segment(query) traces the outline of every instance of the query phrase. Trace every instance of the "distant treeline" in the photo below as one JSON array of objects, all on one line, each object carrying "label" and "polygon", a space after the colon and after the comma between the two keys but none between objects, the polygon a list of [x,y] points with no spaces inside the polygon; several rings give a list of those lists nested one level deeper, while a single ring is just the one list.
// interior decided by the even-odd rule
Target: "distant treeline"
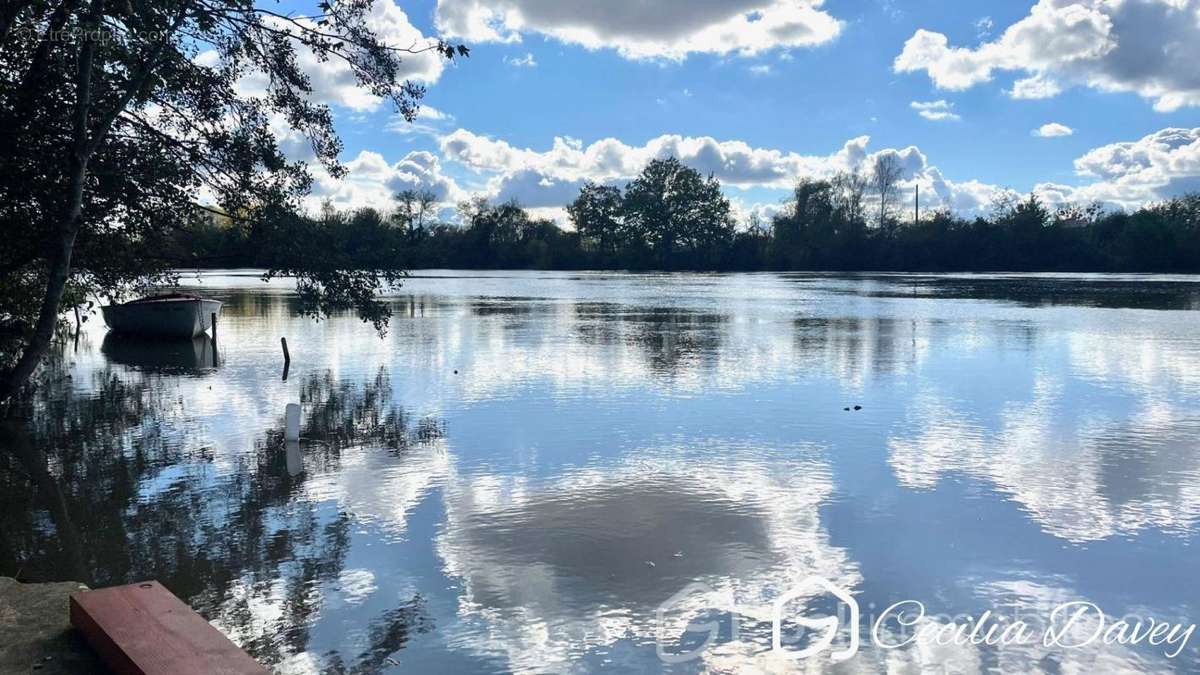
[{"label": "distant treeline", "polygon": [[326,207],[316,217],[281,213],[267,227],[242,228],[235,219],[221,217],[178,233],[170,244],[181,265],[201,267],[268,267],[283,260],[340,268],[385,270],[431,268],[494,269],[603,269],[740,271],[771,270],[1200,272],[1200,195],[1192,194],[1129,212],[1105,210],[1099,206],[1048,208],[1035,196],[998,202],[988,217],[963,218],[946,211],[924,212],[919,222],[898,207],[899,168],[885,156],[867,173],[844,173],[827,180],[801,179],[783,208],[768,221],[737,222],[718,182],[672,159],[651,161],[639,176],[622,188],[588,183],[567,209],[575,229],[563,229],[550,220],[536,218],[515,202],[494,204],[479,199],[459,205],[459,223],[437,222],[434,195],[412,191],[400,193],[393,204],[347,212]]}]

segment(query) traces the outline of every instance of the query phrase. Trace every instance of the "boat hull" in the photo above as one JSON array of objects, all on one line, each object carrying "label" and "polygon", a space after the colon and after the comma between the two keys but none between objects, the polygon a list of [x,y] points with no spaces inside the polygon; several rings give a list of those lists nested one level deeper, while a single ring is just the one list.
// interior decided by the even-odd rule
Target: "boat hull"
[{"label": "boat hull", "polygon": [[169,337],[192,338],[205,333],[211,326],[211,316],[220,311],[221,303],[215,300],[190,298],[128,303],[101,307],[105,322],[111,330],[121,333],[158,337]]}]

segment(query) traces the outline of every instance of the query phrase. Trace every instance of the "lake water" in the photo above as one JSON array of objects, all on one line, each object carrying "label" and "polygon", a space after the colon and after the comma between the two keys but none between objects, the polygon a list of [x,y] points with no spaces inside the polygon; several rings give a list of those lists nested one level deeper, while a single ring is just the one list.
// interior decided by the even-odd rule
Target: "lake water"
[{"label": "lake water", "polygon": [[[1172,642],[1108,638],[1118,617],[1189,625],[1200,620],[1197,536],[1200,498],[1200,281],[1186,277],[1135,276],[661,275],[419,271],[389,298],[395,312],[385,338],[350,315],[319,322],[299,317],[286,283],[263,284],[251,271],[189,275],[184,281],[225,302],[215,352],[212,342],[150,343],[110,336],[95,317],[50,367],[49,380],[7,423],[0,458],[0,573],[28,580],[72,579],[103,586],[156,577],[264,663],[289,673],[821,671],[834,654],[792,659],[819,636],[789,617],[841,614],[842,628],[832,650],[848,650],[854,618],[848,604],[810,584],[814,575],[849,593],[859,610],[857,654],[837,667],[849,671],[1010,672],[1193,671],[1200,667],[1200,635]],[[928,640],[932,630],[980,619],[984,612],[1002,627],[1023,621],[1037,637],[1001,644]],[[282,441],[284,407],[301,402],[304,441],[292,448]],[[774,603],[792,590],[781,625],[782,650],[771,649]],[[1072,626],[1054,622],[1063,603],[1092,603]],[[287,336],[293,361],[284,382],[279,337]],[[1071,629],[1058,643],[1041,639],[1057,626]],[[910,613],[888,617],[887,607],[905,600]]]}]

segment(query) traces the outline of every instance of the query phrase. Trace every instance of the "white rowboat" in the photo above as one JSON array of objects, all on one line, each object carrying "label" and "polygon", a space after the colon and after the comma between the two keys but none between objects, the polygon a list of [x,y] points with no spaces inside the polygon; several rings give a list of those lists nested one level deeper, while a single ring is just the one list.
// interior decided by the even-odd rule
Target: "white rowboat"
[{"label": "white rowboat", "polygon": [[203,334],[210,328],[212,315],[220,312],[221,302],[193,295],[174,294],[144,298],[123,304],[103,306],[102,311],[105,322],[111,330],[122,333],[160,337],[173,337],[192,338]]}]

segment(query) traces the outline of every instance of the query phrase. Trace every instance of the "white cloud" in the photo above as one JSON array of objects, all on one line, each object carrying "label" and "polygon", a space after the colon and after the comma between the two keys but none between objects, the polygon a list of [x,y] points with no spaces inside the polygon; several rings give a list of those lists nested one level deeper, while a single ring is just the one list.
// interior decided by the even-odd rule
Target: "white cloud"
[{"label": "white cloud", "polygon": [[[537,206],[561,205],[574,197],[583,180],[619,184],[636,176],[650,159],[673,157],[707,175],[716,176],[727,188],[776,190],[781,197],[801,175],[825,179],[840,171],[867,170],[879,155],[894,154],[903,170],[904,190],[911,191],[917,182],[934,193],[921,200],[931,208],[943,206],[971,214],[987,208],[999,188],[976,181],[958,183],[946,179],[918,148],[886,149],[873,153],[868,150],[869,136],[854,137],[830,155],[809,155],[755,147],[741,141],[720,141],[710,137],[658,136],[641,145],[630,145],[614,138],[601,139],[585,146],[579,139],[556,137],[550,149],[542,151],[516,147],[506,142],[459,129],[441,138],[443,157],[489,177],[487,195],[514,199]],[[769,213],[775,204],[747,204],[735,199],[740,214],[747,215],[756,210],[761,214]]]},{"label": "white cloud", "polygon": [[453,120],[454,116],[429,105],[423,104],[420,108],[417,115],[418,119],[425,119],[438,121],[449,120]]},{"label": "white cloud", "polygon": [[1043,74],[1033,76],[1015,81],[1012,89],[1009,93],[1012,98],[1032,100],[1052,98],[1060,93],[1063,89],[1059,83]]},{"label": "white cloud", "polygon": [[1047,123],[1032,132],[1032,135],[1039,137],[1046,138],[1070,136],[1074,134],[1074,130],[1068,126],[1058,123]]},{"label": "white cloud", "polygon": [[502,60],[508,65],[519,68],[533,68],[538,66],[537,62],[532,53],[527,52],[524,56],[518,57],[506,57]]},{"label": "white cloud", "polygon": [[441,138],[441,149],[447,159],[460,162],[476,171],[509,172],[532,169],[555,178],[603,180],[634,177],[652,158],[676,157],[704,174],[712,174],[729,186],[788,188],[797,176],[805,174],[827,174],[852,167],[865,158],[867,137],[852,139],[841,151],[829,156],[810,156],[752,147],[741,141],[719,141],[710,137],[687,137],[670,134],[657,137],[640,146],[632,146],[614,138],[601,139],[585,147],[581,141],[567,137],[556,137],[551,148],[545,151],[514,147],[505,141],[482,136],[464,129],[459,129]]},{"label": "white cloud", "polygon": [[1134,141],[1114,143],[1091,150],[1074,162],[1076,173],[1085,178],[1094,178],[1095,182],[1079,187],[1045,184],[1038,186],[1038,190],[1057,195],[1064,201],[1084,202],[1099,201],[1126,207],[1135,207],[1142,204],[1200,190],[1200,129],[1167,128]]},{"label": "white cloud", "polygon": [[[339,59],[332,59],[322,62],[308,50],[300,49],[300,63],[312,80],[315,97],[323,102],[345,106],[357,111],[369,111],[377,109],[381,104],[381,99],[370,94],[359,85],[351,69]],[[367,24],[385,44],[401,47],[424,46],[432,41],[411,24],[405,12],[392,0],[377,0],[371,7]],[[441,58],[434,50],[421,53],[403,56],[400,70],[397,74],[399,78],[429,83],[437,82],[445,66]]]},{"label": "white cloud", "polygon": [[[311,99],[324,104],[342,106],[358,112],[377,110],[383,101],[360,85],[352,69],[341,58],[329,58],[323,61],[310,50],[297,42],[293,42],[298,66],[309,78],[312,89]],[[372,5],[365,23],[384,44],[406,48],[413,46],[419,48],[433,42],[410,23],[406,14],[393,0],[379,0]],[[435,50],[403,55],[397,78],[427,83],[437,82],[444,68],[444,63]],[[260,72],[240,78],[237,84],[238,93],[248,96],[265,96],[269,82]],[[264,21],[275,28],[284,31],[298,31],[293,23],[281,18],[267,17]],[[218,57],[216,51],[206,51],[197,56],[196,61],[203,65],[216,66]],[[296,22],[317,28],[311,20],[297,18]]]},{"label": "white cloud", "polygon": [[[743,141],[673,135],[662,135],[635,146],[611,137],[586,144],[577,139],[558,136],[547,150],[523,148],[460,128],[439,138],[442,159],[429,152],[412,152],[393,164],[378,153],[365,151],[346,163],[350,175],[336,181],[314,166],[316,181],[310,207],[328,198],[341,207],[373,206],[386,209],[394,192],[408,187],[433,190],[442,204],[448,206],[475,194],[497,201],[518,200],[535,214],[565,223],[563,208],[587,180],[620,185],[637,175],[649,160],[673,156],[702,173],[715,175],[730,191],[730,197],[741,222],[753,212],[766,219],[779,208],[779,200],[799,177],[827,178],[842,170],[869,170],[878,156],[893,155],[901,167],[901,201],[910,200],[915,186],[920,185],[924,208],[946,208],[965,215],[986,213],[997,196],[1010,191],[977,179],[952,181],[916,146],[871,151],[867,135],[848,140],[839,150],[826,155],[809,155],[751,146]],[[1082,184],[1041,183],[1033,189],[1050,204],[1099,202],[1130,208],[1200,188],[1200,129],[1164,129],[1135,141],[1110,144],[1090,151],[1074,162]],[[445,163],[452,163],[479,176],[465,185],[445,173]],[[746,201],[750,193],[766,201]]]},{"label": "white cloud", "polygon": [[749,67],[748,70],[752,75],[763,76],[770,74],[772,71],[771,65],[767,64],[757,64]]},{"label": "white cloud", "polygon": [[311,210],[327,200],[339,208],[352,208],[371,207],[385,211],[391,207],[394,193],[406,189],[429,190],[441,204],[454,204],[469,196],[453,179],[442,172],[441,162],[436,155],[423,151],[410,152],[397,162],[391,164],[378,152],[364,150],[344,165],[348,172],[344,178],[335,179],[319,166],[309,165],[314,177],[314,186],[306,204]]},{"label": "white cloud", "polygon": [[[460,128],[440,138],[441,159],[429,152],[411,152],[398,162],[390,163],[379,153],[364,151],[346,164],[350,175],[336,181],[315,166],[316,185],[309,203],[311,208],[328,198],[341,207],[373,206],[386,209],[395,191],[409,187],[433,190],[443,205],[452,205],[474,194],[498,201],[517,200],[538,216],[566,222],[562,207],[573,199],[585,180],[620,185],[637,175],[649,160],[673,156],[702,173],[715,175],[726,187],[741,222],[753,212],[766,219],[779,208],[779,201],[800,177],[827,178],[842,170],[868,171],[878,156],[893,155],[902,168],[900,200],[909,201],[917,184],[921,187],[923,208],[946,208],[965,215],[987,213],[997,196],[1012,191],[977,179],[952,181],[916,146],[870,151],[867,135],[851,139],[829,155],[808,155],[752,146],[742,141],[665,134],[635,146],[611,137],[586,145],[578,139],[558,136],[547,150],[523,148]],[[1165,129],[1135,141],[1110,144],[1090,151],[1074,162],[1082,184],[1041,183],[1032,189],[1049,204],[1102,202],[1125,209],[1200,189],[1200,129]],[[477,175],[478,179],[462,185],[443,170],[446,163],[453,163]],[[745,194],[761,200],[765,190],[766,201],[746,201]]]},{"label": "white cloud", "polygon": [[957,121],[962,118],[952,110],[955,104],[942,100],[927,102],[918,102],[914,101],[909,105],[923,118],[933,121]]},{"label": "white cloud", "polygon": [[995,71],[1018,71],[1031,74],[1015,84],[1011,94],[1017,98],[1045,98],[1061,92],[1062,85],[1083,85],[1110,92],[1133,92],[1155,101],[1156,110],[1167,111],[1200,104],[1200,70],[1194,66],[1200,61],[1200,0],[1040,0],[1026,17],[1008,27],[998,39],[972,48],[952,47],[944,34],[919,29],[907,42],[893,65],[897,72],[925,71],[939,88],[961,90],[991,80]]},{"label": "white cloud", "polygon": [[840,32],[842,23],[821,9],[824,0],[662,0],[654,3],[641,0],[610,0],[602,3],[591,0],[438,0],[435,22],[441,33],[474,42],[520,42],[524,34],[537,33],[590,49],[614,49],[629,59],[659,58],[681,60],[694,53],[751,55],[770,49],[816,45],[832,41]]},{"label": "white cloud", "polygon": [[489,184],[487,192],[495,200],[501,202],[515,200],[524,206],[531,208],[561,208],[575,199],[584,183],[584,179],[565,179],[547,175],[535,169],[523,169],[502,175]]},{"label": "white cloud", "polygon": [[753,221],[757,221],[758,227],[769,228],[773,217],[784,212],[787,207],[783,199],[766,202],[748,202],[736,196],[730,198],[731,207],[735,221],[740,228],[744,228]]}]

